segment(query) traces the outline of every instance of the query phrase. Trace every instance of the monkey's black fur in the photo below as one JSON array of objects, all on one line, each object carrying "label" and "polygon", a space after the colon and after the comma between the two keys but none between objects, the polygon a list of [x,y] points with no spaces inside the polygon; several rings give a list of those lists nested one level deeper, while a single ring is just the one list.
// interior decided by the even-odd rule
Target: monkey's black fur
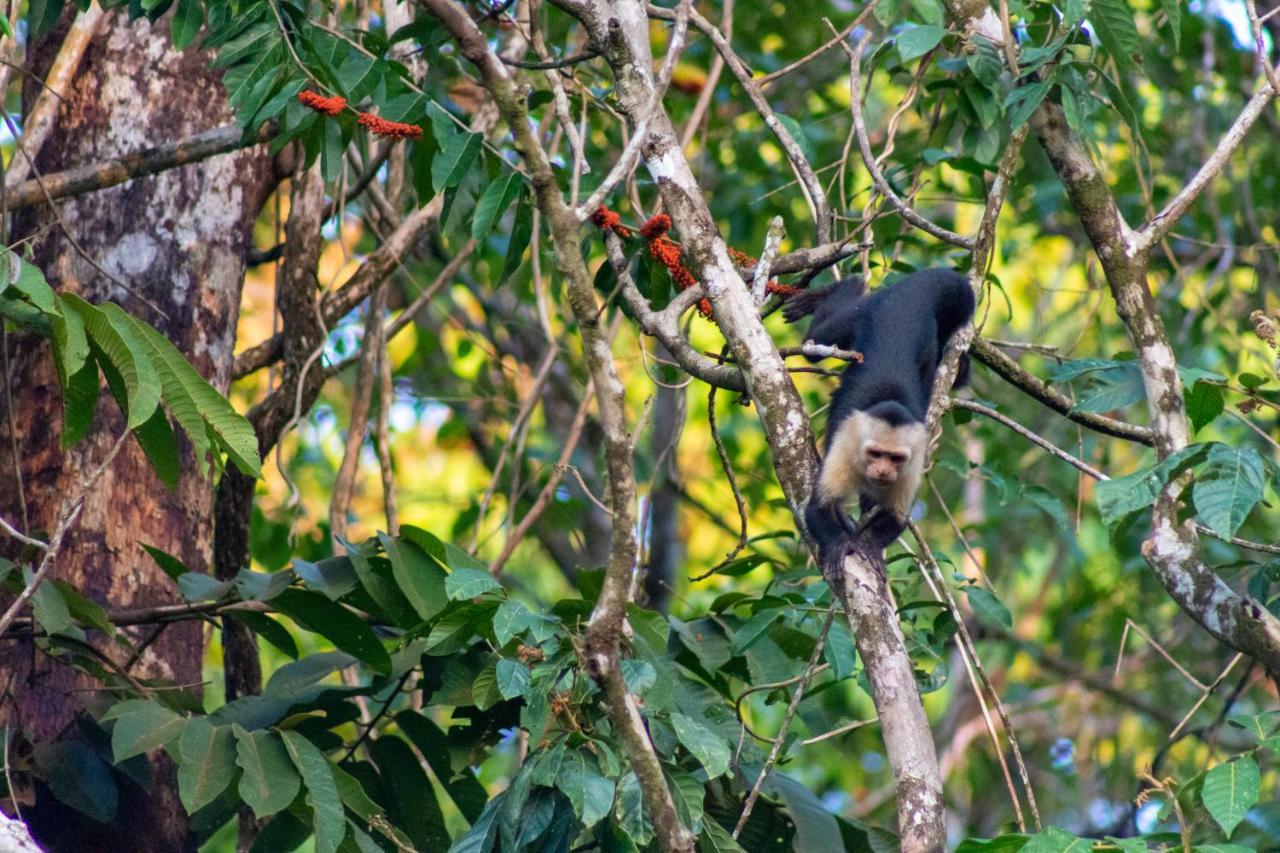
[{"label": "monkey's black fur", "polygon": [[[867,294],[861,278],[848,278],[824,288],[803,291],[788,300],[783,313],[789,323],[812,314],[807,340],[860,353],[862,360],[850,362],[832,399],[827,422],[824,465],[829,463],[831,442],[845,420],[860,411],[894,428],[924,422],[941,357],[951,336],[973,316],[976,301],[966,278],[950,270],[933,269],[912,273],[892,285]],[[839,562],[856,542],[865,541],[879,551],[896,539],[906,523],[885,508],[873,513],[877,503],[864,493],[859,497],[863,523],[855,528],[838,500],[823,503],[815,493],[806,510],[805,522],[819,546],[825,569],[830,562]],[[955,385],[961,387],[968,379],[969,357],[963,355]]]}]

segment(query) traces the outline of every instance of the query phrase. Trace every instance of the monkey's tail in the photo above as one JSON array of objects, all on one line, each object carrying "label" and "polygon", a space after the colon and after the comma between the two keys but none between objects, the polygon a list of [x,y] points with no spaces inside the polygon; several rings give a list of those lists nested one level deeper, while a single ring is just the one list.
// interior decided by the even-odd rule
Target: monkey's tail
[{"label": "monkey's tail", "polygon": [[859,276],[853,276],[839,281],[833,284],[820,287],[810,287],[789,297],[783,307],[783,315],[786,323],[793,323],[807,316],[820,313],[832,306],[827,305],[828,300],[843,302],[847,300],[855,300],[861,297],[865,291],[865,281]]}]

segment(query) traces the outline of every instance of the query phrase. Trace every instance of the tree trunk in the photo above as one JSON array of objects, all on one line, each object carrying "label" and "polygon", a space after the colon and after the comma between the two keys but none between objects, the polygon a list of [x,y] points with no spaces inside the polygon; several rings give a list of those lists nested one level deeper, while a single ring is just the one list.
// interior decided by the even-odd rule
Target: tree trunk
[{"label": "tree trunk", "polygon": [[[35,261],[56,289],[78,293],[91,302],[114,301],[158,329],[222,392],[229,383],[245,257],[255,217],[276,179],[265,147],[256,146],[61,203],[61,220],[84,254],[74,246],[55,213],[45,206],[15,217],[13,240],[31,239]],[[42,175],[196,134],[233,121],[219,77],[207,69],[208,55],[192,50],[177,54],[171,46],[167,16],[152,26],[144,18],[131,23],[120,10],[107,14],[88,49],[36,163]],[[177,590],[141,547],[145,542],[175,555],[194,571],[209,570],[213,484],[197,474],[189,444],[182,442],[184,461],[179,487],[170,493],[153,474],[138,444],[131,439],[95,488],[57,558],[55,576],[111,608],[149,606],[179,600]],[[9,348],[13,408],[2,429],[16,433],[17,460],[7,434],[0,455],[0,512],[27,532],[52,530],[63,500],[101,460],[125,425],[119,409],[104,390],[89,437],[70,450],[61,450],[61,396],[47,342],[21,339]],[[162,754],[155,759],[150,793],[123,781],[117,821],[108,828],[60,805],[43,791],[35,808],[24,811],[41,843],[50,849],[182,850],[194,847],[177,797],[172,766]],[[0,717],[33,740],[62,736],[97,683],[20,642],[0,648],[0,684],[10,684]],[[163,678],[199,691],[203,654],[202,627],[194,622],[164,628],[140,627],[131,639],[148,645],[130,673],[141,678]],[[57,52],[70,17],[64,16],[63,25],[32,47],[27,65],[40,78]],[[38,84],[26,83],[27,107]],[[104,276],[85,256],[111,274]]]}]

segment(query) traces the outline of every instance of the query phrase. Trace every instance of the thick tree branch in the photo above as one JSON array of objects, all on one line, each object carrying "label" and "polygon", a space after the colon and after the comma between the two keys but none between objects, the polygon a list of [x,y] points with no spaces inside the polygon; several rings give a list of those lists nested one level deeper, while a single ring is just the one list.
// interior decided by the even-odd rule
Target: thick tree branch
[{"label": "thick tree branch", "polygon": [[6,192],[6,205],[10,210],[48,203],[49,199],[57,200],[111,187],[135,178],[154,174],[267,141],[274,132],[274,126],[266,123],[256,134],[248,136],[237,126],[220,127],[171,145],[153,147],[112,159],[42,176],[40,180],[23,181]]},{"label": "thick tree branch", "polygon": [[[325,296],[320,305],[324,326],[330,327],[357,306],[372,290],[398,267],[402,258],[418,240],[422,238],[438,218],[440,205],[432,203],[418,209],[405,218],[378,249],[368,256],[360,267],[341,287]],[[232,373],[233,379],[239,379],[280,359],[284,352],[286,335],[282,332],[241,352],[236,357]]]},{"label": "thick tree branch", "polygon": [[[664,110],[652,119],[642,150],[645,163],[683,239],[693,273],[704,286],[716,318],[758,410],[780,484],[802,531],[803,510],[813,486],[818,460],[806,413],[779,353],[762,324],[751,293],[733,265],[703,195],[682,152],[679,137]],[[827,579],[843,600],[880,714],[887,751],[896,781],[903,850],[912,851],[940,850],[945,844],[940,776],[931,735],[897,619],[879,563],[862,555],[849,557],[840,576]],[[581,20],[613,70],[620,108],[635,127],[654,88],[646,6],[637,1],[575,3],[556,2]]]},{"label": "thick tree branch", "polygon": [[1130,254],[1145,253],[1167,234],[1180,217],[1184,215],[1201,193],[1213,182],[1239,146],[1253,125],[1280,91],[1273,82],[1280,69],[1268,69],[1270,76],[1256,87],[1255,92],[1231,126],[1220,140],[1210,156],[1183,189],[1135,235],[1130,247]]},{"label": "thick tree branch", "polygon": [[[1131,230],[1083,141],[1071,130],[1061,106],[1045,99],[1029,121],[1064,186],[1069,199],[1101,263],[1120,316],[1136,351],[1146,394],[1153,442],[1160,459],[1188,446],[1190,435],[1176,358],[1147,282],[1149,246],[1155,241]],[[1203,559],[1194,523],[1178,521],[1179,498],[1184,484],[1180,477],[1164,489],[1152,508],[1152,533],[1143,545],[1143,554],[1172,598],[1205,629],[1227,645],[1258,660],[1272,676],[1280,676],[1280,620],[1251,599],[1235,594]],[[989,6],[965,0],[948,0],[948,11],[970,36],[979,36],[997,45],[1006,44],[1002,25]],[[1203,189],[1224,162],[1230,146],[1221,146],[1192,183]],[[1247,129],[1262,107],[1251,102],[1233,128]],[[1152,234],[1159,234],[1173,216],[1159,217]],[[1182,210],[1195,198],[1191,192],[1178,202]]]},{"label": "thick tree branch", "polygon": [[[751,71],[733,49],[724,35],[716,26],[694,10],[691,14],[691,22],[711,40],[748,96],[756,110],[782,147],[814,210],[816,234],[819,244],[831,243],[834,218],[821,183],[799,144],[777,116],[755,81]],[[676,18],[672,10],[650,5],[647,12],[655,18],[670,20]]]}]

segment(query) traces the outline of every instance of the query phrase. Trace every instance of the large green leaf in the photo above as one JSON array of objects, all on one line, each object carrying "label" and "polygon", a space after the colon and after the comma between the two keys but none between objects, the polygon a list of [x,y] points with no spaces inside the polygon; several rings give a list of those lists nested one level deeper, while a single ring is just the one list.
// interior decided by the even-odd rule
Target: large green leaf
[{"label": "large green leaf", "polygon": [[1108,52],[1122,68],[1133,68],[1136,61],[1140,61],[1141,42],[1137,30],[1132,10],[1126,0],[1094,0],[1090,18],[1096,28],[1099,39]]},{"label": "large green leaf", "polygon": [[241,471],[250,476],[261,477],[257,438],[251,424],[195,370],[178,349],[157,331],[113,306],[103,306],[104,312],[113,309],[124,322],[130,324],[137,339],[144,342],[158,374],[165,404],[175,419],[187,434],[200,458],[210,449],[210,436],[224,450]]},{"label": "large green leaf", "polygon": [[32,757],[41,777],[58,800],[103,824],[110,823],[116,816],[118,800],[118,788],[110,767],[86,744],[76,741],[50,741],[35,744]]},{"label": "large green leaf", "polygon": [[471,236],[479,243],[483,242],[498,221],[516,198],[523,184],[521,176],[513,170],[505,170],[491,183],[477,203],[472,220]]},{"label": "large green leaf", "polygon": [[416,756],[405,740],[396,736],[384,735],[370,745],[370,753],[384,781],[384,789],[391,801],[393,823],[404,831],[412,840],[416,849],[424,851],[444,850],[449,844],[449,836],[444,824],[444,818],[431,783]]},{"label": "large green leaf", "polygon": [[483,138],[481,134],[463,131],[452,135],[443,149],[435,156],[431,166],[432,186],[437,193],[459,185],[481,151]]},{"label": "large green leaf", "polygon": [[170,709],[148,700],[130,700],[113,706],[103,717],[103,721],[114,720],[115,724],[112,731],[112,747],[114,759],[117,763],[164,745],[180,735],[187,722],[186,718]]},{"label": "large green leaf", "polygon": [[671,715],[671,721],[679,742],[694,755],[706,770],[710,778],[715,778],[727,772],[730,759],[730,751],[728,745],[708,727],[692,718],[674,711]]},{"label": "large green leaf", "polygon": [[234,734],[230,726],[214,726],[206,717],[198,716],[189,720],[183,728],[178,747],[180,762],[178,776],[180,798],[188,813],[194,814],[197,810],[214,801],[229,785],[236,773],[236,747]]},{"label": "large green leaf", "polygon": [[472,568],[454,568],[445,581],[445,588],[449,598],[453,600],[463,600],[475,598],[485,593],[501,589],[500,583],[488,572]]},{"label": "large green leaf", "polygon": [[1237,448],[1215,443],[1210,450],[1203,470],[1198,472],[1193,492],[1197,514],[1204,523],[1218,534],[1228,537],[1233,536],[1256,504],[1262,499],[1265,486],[1265,473],[1262,458],[1252,447]]},{"label": "large green leaf", "polygon": [[176,8],[171,24],[171,35],[175,50],[183,50],[195,41],[203,20],[203,10],[201,0],[177,0]]},{"label": "large green leaf", "polygon": [[946,31],[944,27],[935,25],[913,25],[909,24],[900,31],[894,37],[900,58],[905,63],[924,55],[937,46],[945,35]]},{"label": "large green leaf", "polygon": [[589,760],[587,752],[575,750],[566,754],[557,776],[557,786],[569,799],[576,814],[584,827],[594,826],[612,810],[614,795],[614,783],[600,774],[593,759]]},{"label": "large green leaf", "polygon": [[65,307],[77,313],[82,321],[89,338],[120,375],[125,388],[128,427],[133,430],[146,422],[158,406],[161,394],[160,380],[146,345],[134,332],[131,318],[117,307],[109,305],[98,308],[71,294],[62,294],[61,301]]},{"label": "large green leaf", "polygon": [[1260,782],[1259,771],[1255,760],[1247,755],[1234,760],[1218,764],[1206,773],[1201,792],[1201,798],[1205,807],[1221,828],[1228,839],[1246,814],[1258,801]]},{"label": "large green leaf", "polygon": [[386,649],[372,629],[348,609],[318,593],[297,589],[287,589],[273,600],[277,608],[304,627],[329,639],[337,648],[354,656],[379,673],[390,672],[390,658]]},{"label": "large green leaf", "polygon": [[417,546],[403,539],[396,539],[385,534],[379,534],[379,540],[392,565],[394,576],[400,590],[423,620],[431,619],[448,605],[448,595],[445,588],[446,574],[439,562]]},{"label": "large green leaf", "polygon": [[281,734],[288,753],[306,785],[308,801],[312,808],[315,837],[315,848],[318,853],[336,853],[346,834],[346,822],[341,798],[335,781],[331,763],[325,755],[304,736],[295,731],[286,731]]},{"label": "large green leaf", "polygon": [[[70,376],[69,380],[63,386],[63,428],[61,438],[62,448],[68,448],[79,442],[88,432],[94,417],[100,392],[99,368],[95,357],[90,353],[79,370]],[[79,315],[69,311],[67,317],[76,316],[76,322],[80,324]]]},{"label": "large green leaf", "polygon": [[256,817],[260,819],[276,813],[290,805],[300,790],[301,779],[292,762],[281,738],[277,733],[268,730],[248,731],[236,723],[233,727],[237,743],[237,763],[243,771],[239,785],[240,796],[253,810]]}]

